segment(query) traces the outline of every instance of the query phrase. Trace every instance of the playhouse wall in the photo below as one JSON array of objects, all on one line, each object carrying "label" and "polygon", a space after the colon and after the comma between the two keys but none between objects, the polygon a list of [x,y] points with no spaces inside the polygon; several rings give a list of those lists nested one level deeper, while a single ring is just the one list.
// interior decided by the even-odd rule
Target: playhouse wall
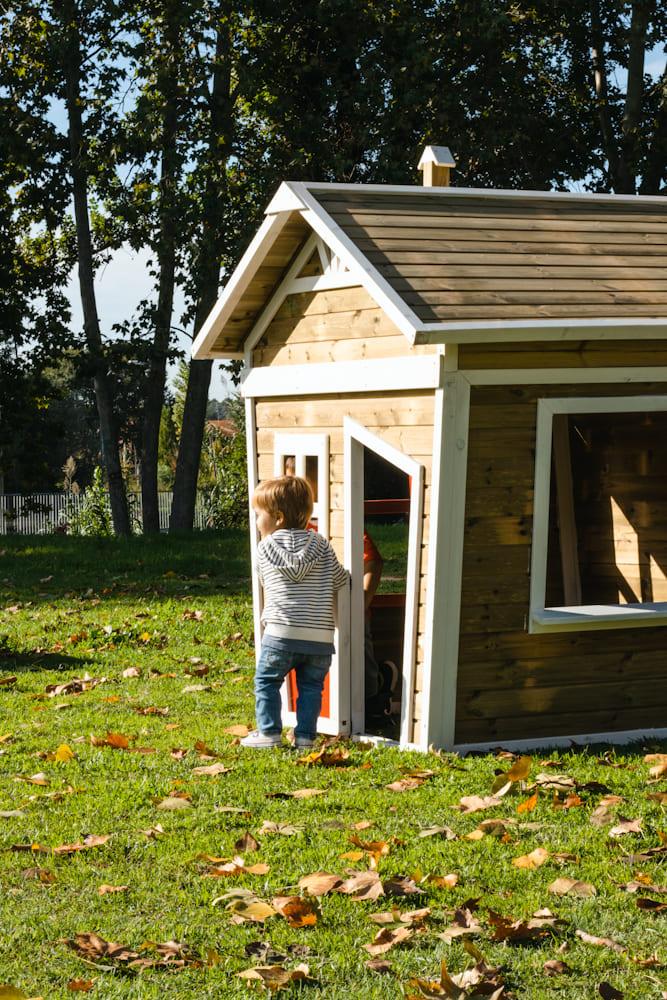
[{"label": "playhouse wall", "polygon": [[315,292],[307,292],[288,295],[253,353],[253,366],[283,365],[343,361],[365,360],[434,353],[434,348],[429,345],[411,347],[405,337],[377,305],[364,288],[355,286],[346,288]]},{"label": "playhouse wall", "polygon": [[[460,642],[457,690],[456,743],[625,731],[664,726],[667,715],[667,632],[661,627],[614,629],[529,635],[526,627],[529,599],[537,399],[547,397],[664,395],[665,384],[593,384],[511,385],[472,388],[471,395]],[[595,353],[596,362],[608,367],[629,363],[623,347],[585,345],[562,345],[552,353],[572,355],[566,364],[571,367]],[[638,462],[635,442],[627,442],[628,453],[614,453],[613,464],[628,473],[618,486],[630,490],[633,464]],[[465,348],[466,367],[480,369],[489,355],[488,348]],[[651,527],[652,538],[664,546],[667,519],[658,512]],[[667,349],[651,345],[651,364],[665,364]],[[549,366],[549,354],[541,354],[524,367]],[[507,353],[500,352],[492,367],[511,368]],[[627,346],[635,355],[645,351],[642,343]],[[667,600],[667,592],[655,593],[654,600]],[[651,460],[660,468],[662,452]],[[667,440],[661,447],[667,465]]]}]

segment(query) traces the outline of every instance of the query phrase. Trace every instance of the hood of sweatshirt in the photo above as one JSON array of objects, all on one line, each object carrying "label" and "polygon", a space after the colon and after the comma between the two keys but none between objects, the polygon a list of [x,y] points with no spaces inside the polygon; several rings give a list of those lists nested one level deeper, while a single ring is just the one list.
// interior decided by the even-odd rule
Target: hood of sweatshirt
[{"label": "hood of sweatshirt", "polygon": [[281,529],[263,538],[258,547],[269,563],[291,581],[300,582],[306,579],[316,564],[320,562],[329,548],[329,544],[324,537],[311,530],[289,529]]}]

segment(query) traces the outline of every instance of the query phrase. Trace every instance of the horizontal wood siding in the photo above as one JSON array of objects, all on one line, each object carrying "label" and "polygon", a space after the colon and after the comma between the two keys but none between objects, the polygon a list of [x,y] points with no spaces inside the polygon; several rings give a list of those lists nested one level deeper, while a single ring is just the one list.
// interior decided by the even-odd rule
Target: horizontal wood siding
[{"label": "horizontal wood siding", "polygon": [[459,367],[463,370],[560,368],[634,367],[667,366],[667,345],[655,340],[649,341],[639,339],[630,341],[573,341],[558,343],[531,343],[524,346],[487,344],[460,345],[458,349]]},{"label": "horizontal wood siding", "polygon": [[358,287],[294,294],[287,297],[253,353],[253,365],[258,366],[300,364],[387,358],[408,355],[434,353],[434,348],[428,344],[412,348],[404,335],[388,318],[363,287]]},{"label": "horizontal wood siding", "polygon": [[420,602],[418,610],[419,624],[417,642],[416,691],[408,694],[416,708],[415,732],[419,721],[420,694],[423,675],[424,648],[426,624],[425,611],[432,467],[434,393],[425,392],[375,393],[359,396],[329,395],[304,399],[279,398],[257,401],[256,410],[259,478],[273,477],[273,444],[275,432],[328,433],[330,442],[330,525],[331,541],[339,556],[343,557],[344,519],[344,484],[343,421],[345,416],[351,417],[423,465],[425,469],[424,534],[420,558]]},{"label": "horizontal wood siding", "polygon": [[[457,706],[456,739],[459,743],[557,736],[663,726],[667,713],[667,634],[663,628],[625,629],[533,635],[525,631],[529,600],[536,411],[538,397],[662,395],[662,384],[619,386],[586,384],[574,386],[472,388],[471,401]],[[662,487],[658,497],[641,497],[644,486],[631,469],[639,463],[630,437],[618,462],[628,470],[623,497],[629,504],[642,499],[656,503],[667,539],[667,525],[661,500],[667,496],[667,486]],[[663,528],[654,525],[657,540]],[[652,512],[642,507],[642,517]]]},{"label": "horizontal wood siding", "polygon": [[405,191],[370,192],[359,190],[317,190],[314,194],[333,219],[422,321],[588,317],[667,317],[667,204],[637,199],[636,203],[574,199],[565,195],[550,199],[526,191],[521,197],[457,195],[442,189],[429,194]]}]

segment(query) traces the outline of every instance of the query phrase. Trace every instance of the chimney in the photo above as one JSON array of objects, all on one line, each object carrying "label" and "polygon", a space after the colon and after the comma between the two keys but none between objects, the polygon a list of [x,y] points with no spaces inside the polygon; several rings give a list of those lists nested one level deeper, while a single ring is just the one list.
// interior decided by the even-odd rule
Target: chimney
[{"label": "chimney", "polygon": [[423,187],[445,187],[450,185],[450,171],[456,164],[448,147],[430,145],[425,147],[417,168],[423,172]]}]

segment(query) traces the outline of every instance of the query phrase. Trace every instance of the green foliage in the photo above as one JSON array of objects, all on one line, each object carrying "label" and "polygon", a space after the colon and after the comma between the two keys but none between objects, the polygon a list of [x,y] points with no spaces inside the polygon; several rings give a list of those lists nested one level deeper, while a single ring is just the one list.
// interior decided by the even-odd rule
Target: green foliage
[{"label": "green foliage", "polygon": [[248,510],[247,457],[243,399],[237,396],[226,402],[226,418],[234,424],[237,433],[226,435],[208,424],[205,434],[200,478],[208,473],[210,486],[204,488],[207,521],[208,527],[217,528],[246,527]]},{"label": "green foliage", "polygon": [[112,537],[113,529],[107,491],[102,469],[98,466],[94,469],[92,483],[76,503],[72,500],[68,505],[66,514],[69,533],[74,535],[100,537]]}]

